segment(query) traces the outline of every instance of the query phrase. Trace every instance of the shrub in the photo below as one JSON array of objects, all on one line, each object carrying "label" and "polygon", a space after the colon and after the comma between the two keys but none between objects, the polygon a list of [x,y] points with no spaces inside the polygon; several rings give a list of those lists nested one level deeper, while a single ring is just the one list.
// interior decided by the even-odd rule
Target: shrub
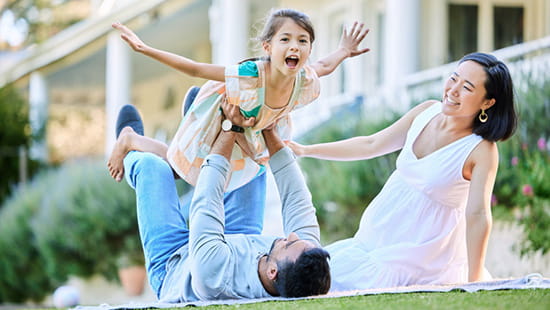
[{"label": "shrub", "polygon": [[47,292],[55,286],[44,271],[46,263],[44,258],[35,246],[35,236],[30,225],[32,217],[38,212],[42,199],[47,193],[48,189],[47,184],[51,184],[51,175],[43,173],[25,187],[18,188],[6,202],[4,206],[0,211],[0,275],[0,303],[8,301],[15,302],[21,302],[31,299],[37,301],[41,300]]},{"label": "shrub", "polygon": [[39,176],[25,188],[20,190],[11,198],[2,211],[0,219],[0,274],[0,301],[23,301],[29,299],[39,300],[51,292],[54,288],[67,281],[70,275],[86,277],[99,273],[110,280],[116,279],[119,257],[131,253],[131,257],[138,257],[143,265],[143,259],[137,226],[134,191],[127,185],[116,183],[109,175],[103,162],[91,161],[75,161],[45,172]]},{"label": "shrub", "polygon": [[525,143],[521,143],[519,135],[506,144],[501,153],[501,160],[494,193],[496,205],[501,208],[513,209],[520,208],[519,222],[523,225],[525,237],[521,245],[521,254],[530,254],[540,250],[544,254],[550,250],[550,156],[545,138],[539,138],[537,148]]},{"label": "shrub", "polygon": [[516,84],[517,105],[520,118],[517,133],[508,141],[499,144],[500,163],[494,191],[494,200],[497,208],[505,208],[509,210],[520,209],[521,216],[518,221],[524,226],[524,239],[521,245],[521,254],[528,254],[540,251],[547,253],[550,248],[550,157],[548,140],[550,137],[550,128],[547,124],[550,117],[550,63],[546,63],[537,65],[526,63],[522,70],[518,70],[513,77]]},{"label": "shrub", "polygon": [[[2,167],[2,178],[0,178],[0,207],[6,197],[8,197],[11,190],[19,181],[19,148],[27,149],[31,140],[31,136],[28,112],[27,104],[19,93],[10,84],[0,88],[0,167]],[[38,163],[34,161],[28,161],[28,172],[31,174],[38,169]]]},{"label": "shrub", "polygon": [[57,171],[55,179],[56,186],[50,189],[48,198],[44,200],[41,208],[32,221],[32,227],[35,234],[38,248],[47,259],[46,270],[50,277],[60,282],[66,281],[68,275],[87,277],[97,273],[102,275],[111,280],[116,279],[117,257],[123,254],[125,239],[130,238],[139,245],[139,238],[135,208],[135,197],[132,189],[126,184],[119,184],[112,180],[103,163],[83,161],[67,163]]}]

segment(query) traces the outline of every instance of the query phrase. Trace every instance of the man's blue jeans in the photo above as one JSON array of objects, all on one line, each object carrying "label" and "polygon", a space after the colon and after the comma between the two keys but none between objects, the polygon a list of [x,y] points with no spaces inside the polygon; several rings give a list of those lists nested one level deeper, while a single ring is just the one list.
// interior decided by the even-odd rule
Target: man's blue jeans
[{"label": "man's blue jeans", "polygon": [[[189,232],[187,223],[190,200],[190,196],[188,202],[180,203],[172,170],[168,163],[154,154],[132,151],[124,159],[125,176],[128,183],[136,191],[137,215],[140,235],[150,284],[158,296],[166,272],[165,267],[170,256],[180,248],[188,243]],[[239,233],[250,234],[261,234],[263,226],[263,218],[265,206],[266,175],[263,173],[245,186],[226,194],[224,198],[225,214],[226,219],[225,230],[227,234]]]}]

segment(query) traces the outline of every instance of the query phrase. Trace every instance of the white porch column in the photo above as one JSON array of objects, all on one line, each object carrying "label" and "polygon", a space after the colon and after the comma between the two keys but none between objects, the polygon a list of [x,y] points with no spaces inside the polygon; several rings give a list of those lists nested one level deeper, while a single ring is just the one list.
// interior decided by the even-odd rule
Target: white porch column
[{"label": "white porch column", "polygon": [[212,62],[216,64],[226,65],[235,64],[248,56],[248,50],[250,19],[250,0],[214,0],[209,10],[210,28],[210,38],[212,46]]},{"label": "white porch column", "polygon": [[[364,56],[355,57],[347,60],[348,64],[349,72],[349,78],[346,83],[349,83],[349,91],[354,95],[362,95],[366,93],[364,88],[365,86],[363,82],[365,81],[364,75],[366,58],[371,56],[367,54],[368,56],[362,55]],[[351,17],[350,20],[357,21],[361,21],[365,22],[367,20],[363,14],[364,10],[363,5],[363,1],[354,0],[350,5],[350,13]],[[366,42],[373,33],[369,33],[363,42],[360,46],[360,48],[364,48],[369,46]],[[367,24],[363,27],[369,27]],[[350,22],[348,26],[352,25]]]},{"label": "white porch column", "polygon": [[407,75],[414,72],[418,69],[419,57],[419,53],[420,5],[420,0],[387,0],[385,11],[386,15],[385,45],[383,51],[384,55],[384,81],[386,105],[395,108],[402,108],[405,103],[401,101],[399,94],[403,81]]},{"label": "white porch column", "polygon": [[113,32],[108,35],[106,53],[106,137],[105,154],[108,159],[116,140],[115,131],[117,115],[120,107],[131,102],[130,97],[131,72],[129,48],[125,44],[117,32]]},{"label": "white porch column", "polygon": [[492,52],[494,49],[494,29],[493,25],[494,21],[493,12],[493,4],[489,1],[482,1],[479,3],[478,24],[478,43],[477,41],[478,50],[484,52]]},{"label": "white porch column", "polygon": [[31,129],[33,137],[30,148],[30,158],[45,162],[48,160],[48,151],[46,137],[46,121],[48,117],[48,110],[49,100],[47,83],[43,76],[40,72],[36,71],[30,74],[29,93],[29,102],[30,106],[29,117]]},{"label": "white porch column", "polygon": [[426,2],[425,12],[428,14],[423,19],[424,26],[422,30],[427,34],[422,44],[421,42],[423,51],[420,56],[421,64],[425,67],[421,69],[431,68],[442,65],[447,61],[446,55],[448,43],[447,27],[444,26],[448,23],[449,16],[448,11],[449,4],[445,1],[437,0],[430,0]]}]

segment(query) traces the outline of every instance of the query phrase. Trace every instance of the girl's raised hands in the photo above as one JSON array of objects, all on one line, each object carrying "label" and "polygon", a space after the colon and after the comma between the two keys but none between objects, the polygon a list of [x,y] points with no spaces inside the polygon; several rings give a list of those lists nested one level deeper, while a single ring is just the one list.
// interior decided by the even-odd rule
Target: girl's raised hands
[{"label": "girl's raised hands", "polygon": [[112,23],[112,27],[120,31],[121,35],[120,35],[122,39],[128,43],[128,44],[134,51],[139,52],[143,52],[143,51],[146,46],[146,45],[134,32],[124,25],[119,22]]},{"label": "girl's raised hands", "polygon": [[371,50],[369,48],[359,49],[359,45],[369,32],[369,29],[363,29],[364,25],[363,23],[359,23],[356,21],[348,31],[344,26],[342,36],[340,42],[339,47],[344,49],[348,51],[350,55],[347,57],[351,57],[358,56]]},{"label": "girl's raised hands", "polygon": [[350,29],[344,28],[338,48],[333,52],[319,60],[311,65],[317,73],[319,77],[327,75],[333,72],[346,58],[360,55],[369,51],[369,48],[360,49],[359,46],[369,31],[369,29],[363,29],[364,25],[363,23],[354,22],[354,23]]}]

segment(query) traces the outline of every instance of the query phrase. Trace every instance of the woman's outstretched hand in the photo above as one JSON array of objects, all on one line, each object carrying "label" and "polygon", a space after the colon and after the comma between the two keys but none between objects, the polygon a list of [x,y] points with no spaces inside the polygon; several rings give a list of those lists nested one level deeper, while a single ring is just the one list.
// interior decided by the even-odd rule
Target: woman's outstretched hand
[{"label": "woman's outstretched hand", "polygon": [[340,42],[339,47],[344,49],[348,51],[349,55],[348,57],[354,57],[365,53],[371,50],[369,48],[359,49],[360,44],[369,32],[369,29],[363,29],[364,25],[363,23],[359,23],[356,21],[348,31],[345,27],[343,30],[342,36]]},{"label": "woman's outstretched hand", "polygon": [[112,24],[112,27],[120,31],[121,35],[120,35],[122,39],[128,43],[128,44],[134,51],[139,52],[143,52],[146,46],[146,44],[131,30],[120,22],[116,22]]},{"label": "woman's outstretched hand", "polygon": [[285,141],[285,144],[293,151],[295,155],[299,157],[304,156],[304,146],[300,144],[293,141]]}]

